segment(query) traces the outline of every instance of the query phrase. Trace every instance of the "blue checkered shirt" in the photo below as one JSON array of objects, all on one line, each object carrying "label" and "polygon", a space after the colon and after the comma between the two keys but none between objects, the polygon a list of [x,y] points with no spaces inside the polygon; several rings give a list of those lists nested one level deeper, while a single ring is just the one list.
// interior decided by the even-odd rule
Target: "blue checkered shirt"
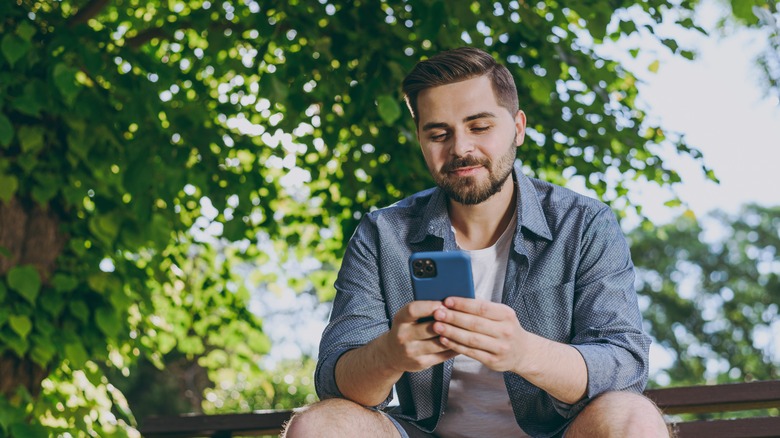
[{"label": "blue checkered shirt", "polygon": [[[607,391],[643,391],[647,379],[650,338],[644,333],[634,285],[634,270],[627,243],[612,211],[604,204],[561,187],[524,176],[517,161],[512,174],[517,186],[517,223],[509,256],[502,302],[513,308],[523,328],[551,340],[572,345],[584,358],[588,372],[587,397],[573,406],[561,402],[515,373],[505,371],[504,379],[518,425],[531,436],[555,436],[566,426],[591,398]],[[335,366],[342,353],[366,344],[388,330],[396,312],[414,298],[408,271],[408,258],[414,252],[458,249],[447,211],[447,197],[440,188],[434,188],[416,194],[391,206],[365,215],[348,245],[335,286],[337,291],[329,324],[323,333],[315,379],[318,395],[322,399],[342,396],[335,381]],[[394,413],[427,432],[433,431],[446,406],[453,360],[422,371],[405,373],[395,386],[400,405]],[[376,408],[383,408],[393,399],[391,394]]]}]

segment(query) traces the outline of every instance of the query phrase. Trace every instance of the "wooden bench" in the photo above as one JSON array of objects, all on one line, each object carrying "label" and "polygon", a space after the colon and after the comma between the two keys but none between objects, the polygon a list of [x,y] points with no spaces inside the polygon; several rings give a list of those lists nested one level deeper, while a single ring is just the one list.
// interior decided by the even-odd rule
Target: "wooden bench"
[{"label": "wooden bench", "polygon": [[[647,390],[645,394],[657,403],[664,412],[680,438],[697,437],[780,437],[780,416],[755,416],[743,418],[682,421],[678,415],[683,414],[700,414],[733,412],[772,408],[780,408],[780,380],[730,384],[668,388]],[[284,423],[290,418],[292,410],[271,410],[248,413],[151,417],[145,419],[140,429],[143,436],[149,438],[173,438],[202,437],[225,438],[252,435],[278,435]]]}]

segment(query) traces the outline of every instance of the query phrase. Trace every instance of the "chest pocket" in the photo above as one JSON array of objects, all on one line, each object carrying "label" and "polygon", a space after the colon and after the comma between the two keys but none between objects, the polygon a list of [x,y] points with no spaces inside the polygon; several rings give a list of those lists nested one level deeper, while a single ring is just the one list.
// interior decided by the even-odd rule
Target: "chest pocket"
[{"label": "chest pocket", "polygon": [[523,307],[519,313],[522,318],[520,322],[524,329],[551,340],[559,342],[569,342],[571,338],[572,316],[574,297],[574,281],[554,286],[526,290],[523,294]]}]

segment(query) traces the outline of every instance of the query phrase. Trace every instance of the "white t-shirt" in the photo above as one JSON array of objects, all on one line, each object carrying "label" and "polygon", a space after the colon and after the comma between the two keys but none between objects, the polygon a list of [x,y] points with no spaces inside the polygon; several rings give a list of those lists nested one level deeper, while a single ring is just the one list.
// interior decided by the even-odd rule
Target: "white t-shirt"
[{"label": "white t-shirt", "polygon": [[[483,436],[528,437],[516,422],[504,381],[502,372],[493,371],[475,360],[459,354],[455,359],[449,390],[447,406],[434,433],[438,436],[449,438]],[[479,250],[467,251],[470,255],[475,286],[475,295],[477,299],[501,302],[508,257],[516,222],[515,216],[496,243],[491,247]]]}]

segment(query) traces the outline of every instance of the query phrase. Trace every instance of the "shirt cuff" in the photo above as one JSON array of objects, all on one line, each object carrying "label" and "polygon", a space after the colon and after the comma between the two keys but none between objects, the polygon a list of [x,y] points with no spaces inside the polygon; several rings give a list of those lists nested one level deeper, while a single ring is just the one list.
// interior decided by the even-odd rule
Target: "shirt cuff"
[{"label": "shirt cuff", "polygon": [[[316,390],[318,397],[322,400],[333,398],[346,398],[340,391],[337,385],[335,371],[337,362],[343,354],[351,350],[360,347],[356,345],[354,346],[349,346],[333,351],[323,359],[319,361],[315,372]],[[368,408],[377,409],[384,409],[393,399],[393,391],[391,390],[386,399],[378,405],[374,406],[367,406]]]}]

